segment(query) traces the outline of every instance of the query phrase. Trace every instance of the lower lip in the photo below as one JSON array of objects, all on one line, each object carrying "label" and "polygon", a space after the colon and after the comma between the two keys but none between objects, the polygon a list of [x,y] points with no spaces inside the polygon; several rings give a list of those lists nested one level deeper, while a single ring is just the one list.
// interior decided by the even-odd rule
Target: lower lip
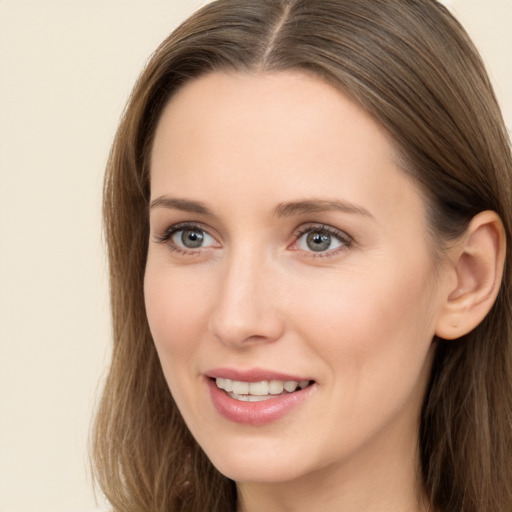
[{"label": "lower lip", "polygon": [[303,403],[316,386],[313,384],[301,390],[291,393],[279,395],[274,398],[256,402],[248,402],[237,400],[232,398],[224,391],[218,388],[214,380],[208,378],[207,381],[212,401],[218,412],[226,419],[236,423],[256,426],[273,422],[281,418]]}]

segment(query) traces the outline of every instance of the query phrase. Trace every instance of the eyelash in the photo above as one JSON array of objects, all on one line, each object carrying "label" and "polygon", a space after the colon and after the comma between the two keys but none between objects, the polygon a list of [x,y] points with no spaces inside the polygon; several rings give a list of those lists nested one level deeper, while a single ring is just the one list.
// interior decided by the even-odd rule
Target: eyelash
[{"label": "eyelash", "polygon": [[294,235],[293,233],[294,240],[293,244],[295,244],[304,236],[309,233],[313,232],[321,234],[325,234],[337,240],[341,245],[337,248],[315,253],[314,251],[302,251],[305,253],[303,257],[312,259],[334,257],[351,248],[353,244],[353,239],[346,233],[340,230],[324,224],[307,224],[309,225],[304,225],[295,230]]},{"label": "eyelash", "polygon": [[[341,245],[340,247],[333,249],[315,253],[314,251],[301,251],[305,254],[303,257],[312,259],[332,257],[336,256],[341,252],[345,251],[351,248],[353,244],[353,239],[347,233],[327,225],[321,224],[308,224],[300,227],[293,232],[293,242],[288,247],[295,245],[302,237],[311,232],[315,232],[321,234],[325,234],[337,240]],[[196,249],[185,249],[178,246],[171,241],[172,237],[177,233],[184,230],[201,231],[209,235],[208,230],[200,224],[194,223],[180,223],[169,227],[161,234],[155,236],[155,242],[163,244],[167,244],[170,251],[178,253],[185,256],[198,254],[209,247],[203,247]]]},{"label": "eyelash", "polygon": [[161,234],[155,236],[155,242],[163,244],[167,244],[169,250],[185,256],[199,254],[200,251],[206,248],[200,248],[196,250],[192,249],[184,249],[172,243],[171,238],[177,233],[184,230],[201,231],[208,233],[204,226],[196,223],[180,223],[169,227]]}]

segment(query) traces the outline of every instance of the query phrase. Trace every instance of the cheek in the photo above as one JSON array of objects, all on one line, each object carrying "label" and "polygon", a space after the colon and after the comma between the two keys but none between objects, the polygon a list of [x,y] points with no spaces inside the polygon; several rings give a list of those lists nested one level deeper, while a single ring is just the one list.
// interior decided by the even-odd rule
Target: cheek
[{"label": "cheek", "polygon": [[[199,338],[198,334],[206,329],[207,321],[205,313],[205,303],[209,294],[203,286],[199,286],[198,280],[186,273],[155,268],[148,264],[145,276],[144,289],[147,318],[156,347],[164,367],[166,362],[165,354],[171,354],[173,359],[182,361],[190,357]],[[183,340],[188,340],[184,344]]]},{"label": "cheek", "polygon": [[407,418],[408,431],[414,432],[430,371],[433,328],[428,314],[434,303],[430,301],[428,277],[413,269],[403,268],[399,271],[380,274],[360,273],[352,279],[347,275],[338,280],[332,279],[317,288],[314,294],[309,295],[307,302],[297,300],[289,303],[300,330],[300,337],[308,343],[313,355],[327,363],[328,371],[322,374],[324,387],[330,394],[330,402],[340,404],[322,417],[339,436],[340,431],[350,447],[393,422],[394,418]]},{"label": "cheek", "polygon": [[353,273],[348,272],[319,281],[305,288],[315,291],[304,296],[296,291],[289,296],[289,308],[301,329],[301,334],[330,365],[334,373],[349,375],[357,387],[361,381],[371,382],[385,373],[393,379],[392,371],[409,367],[413,376],[423,364],[434,334],[434,314],[435,302],[432,287],[432,277],[425,269],[428,265],[405,264],[399,269],[389,265],[375,265],[374,269],[386,269],[372,272],[367,270]]},{"label": "cheek", "polygon": [[178,272],[167,267],[152,266],[149,261],[146,271],[144,286],[146,312],[151,332],[166,381],[176,403],[183,416],[187,418],[195,417],[201,418],[205,413],[198,405],[195,394],[197,392],[193,384],[198,375],[196,359],[201,340],[207,329],[206,305],[208,298],[208,294],[203,285],[199,288],[197,276],[190,275],[186,272]]}]

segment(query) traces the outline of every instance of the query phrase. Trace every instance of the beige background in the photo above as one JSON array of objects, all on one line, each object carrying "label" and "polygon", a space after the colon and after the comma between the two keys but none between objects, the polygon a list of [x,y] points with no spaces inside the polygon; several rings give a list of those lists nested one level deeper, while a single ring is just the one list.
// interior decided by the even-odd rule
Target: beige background
[{"label": "beige background", "polygon": [[[0,0],[0,487],[0,512],[92,512],[103,507],[95,504],[87,474],[87,434],[98,383],[108,359],[109,330],[106,273],[100,231],[100,197],[103,168],[116,124],[130,89],[147,56],[175,25],[205,1],[193,0]],[[488,63],[509,127],[512,127],[512,33],[512,0],[446,0],[467,27]]]}]

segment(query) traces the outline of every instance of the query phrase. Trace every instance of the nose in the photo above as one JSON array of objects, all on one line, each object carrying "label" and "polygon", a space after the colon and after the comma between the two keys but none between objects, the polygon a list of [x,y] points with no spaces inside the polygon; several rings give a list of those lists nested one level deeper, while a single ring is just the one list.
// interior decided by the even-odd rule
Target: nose
[{"label": "nose", "polygon": [[209,321],[209,330],[221,342],[234,348],[240,349],[254,344],[273,342],[282,336],[284,329],[284,320],[279,303],[280,291],[278,287],[277,271],[270,262],[266,262],[254,255],[240,255],[234,255],[225,264],[223,272],[219,273],[218,294]]}]

